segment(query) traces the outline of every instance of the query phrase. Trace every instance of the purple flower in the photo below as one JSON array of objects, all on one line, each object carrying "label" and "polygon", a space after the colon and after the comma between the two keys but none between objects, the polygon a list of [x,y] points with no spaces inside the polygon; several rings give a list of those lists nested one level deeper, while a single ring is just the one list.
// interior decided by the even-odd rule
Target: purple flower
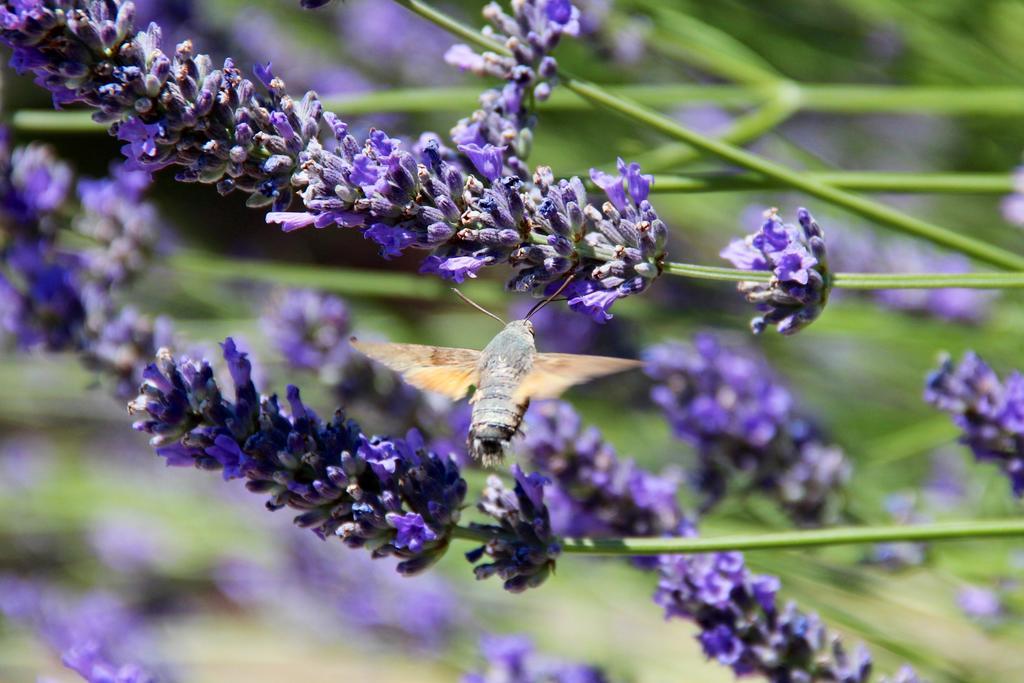
[{"label": "purple flower", "polygon": [[461,284],[468,278],[477,278],[477,272],[490,263],[491,256],[478,257],[474,256],[461,256],[446,258],[431,256],[421,265],[420,273],[436,273],[444,278]]},{"label": "purple flower", "polygon": [[480,651],[486,661],[485,670],[465,675],[461,683],[496,683],[500,681],[511,683],[607,683],[608,679],[600,669],[586,665],[555,660],[537,653],[531,640],[523,635],[510,635],[502,636],[486,635],[480,639]]},{"label": "purple flower", "polygon": [[491,561],[475,566],[474,573],[479,581],[496,575],[503,579],[505,589],[511,592],[520,592],[540,586],[554,571],[556,559],[562,550],[552,535],[549,513],[544,501],[544,478],[538,474],[525,475],[518,465],[512,465],[512,472],[516,482],[513,490],[507,489],[500,479],[493,475],[488,478],[486,487],[477,506],[479,510],[496,520],[497,524],[471,524],[472,529],[489,534],[491,538],[484,545],[465,554],[474,564],[485,556]]},{"label": "purple flower", "polygon": [[932,372],[927,379],[924,397],[927,402],[952,416],[955,424],[964,431],[960,440],[971,449],[977,461],[997,463],[1009,480],[1012,492],[1018,498],[1024,496],[1024,389],[1024,376],[1014,370],[1003,380],[974,352],[968,351],[957,366],[950,357],[945,357],[939,369]]},{"label": "purple flower", "polygon": [[398,549],[407,549],[414,554],[420,552],[426,544],[437,539],[437,534],[427,525],[420,514],[408,512],[403,515],[395,513],[389,513],[386,518],[389,524],[393,526],[397,531],[394,543]]},{"label": "purple flower", "polygon": [[683,519],[676,497],[680,478],[673,470],[656,475],[643,470],[632,461],[619,458],[614,449],[594,427],[583,429],[580,417],[568,403],[550,401],[532,406],[525,419],[525,436],[519,449],[520,457],[551,480],[550,495],[561,507],[559,515],[553,515],[553,528],[559,535],[580,536],[654,536],[674,534]]},{"label": "purple flower", "polygon": [[700,630],[697,638],[707,656],[731,668],[736,676],[757,675],[773,681],[843,681],[849,683],[868,683],[871,671],[871,659],[864,647],[858,647],[852,654],[847,652],[838,636],[830,634],[815,615],[802,613],[792,604],[779,608],[775,595],[780,585],[776,578],[752,574],[747,568],[741,553],[709,553],[700,555],[681,555],[661,556],[659,568],[660,580],[653,600],[664,609],[667,618],[681,618],[694,621]]},{"label": "purple flower", "polygon": [[506,146],[498,146],[487,144],[480,146],[474,143],[459,144],[458,149],[469,157],[475,168],[492,183],[497,181],[502,176],[503,160],[503,154],[507,148]]},{"label": "purple flower", "polygon": [[799,227],[783,224],[774,209],[765,214],[765,220],[759,231],[741,240],[734,240],[719,254],[740,269],[770,271],[773,276],[768,282],[740,282],[739,289],[761,314],[752,320],[751,327],[755,334],[759,334],[769,325],[774,325],[781,334],[792,334],[804,328],[818,317],[826,305],[831,287],[831,277],[826,257],[823,232],[805,208],[797,211]]},{"label": "purple flower", "polygon": [[1003,615],[1005,609],[1002,601],[998,593],[990,589],[976,586],[966,586],[960,590],[957,596],[957,604],[968,617],[978,620],[994,620]]},{"label": "purple flower", "polygon": [[839,448],[824,444],[806,419],[797,414],[791,392],[781,385],[763,359],[725,346],[709,333],[696,336],[692,345],[666,343],[646,350],[647,374],[657,382],[651,393],[652,400],[662,409],[676,437],[697,449],[699,466],[693,480],[704,495],[704,512],[719,502],[734,479],[747,481],[750,487],[771,495],[800,524],[819,524],[831,518],[835,495],[850,476],[850,465]]}]

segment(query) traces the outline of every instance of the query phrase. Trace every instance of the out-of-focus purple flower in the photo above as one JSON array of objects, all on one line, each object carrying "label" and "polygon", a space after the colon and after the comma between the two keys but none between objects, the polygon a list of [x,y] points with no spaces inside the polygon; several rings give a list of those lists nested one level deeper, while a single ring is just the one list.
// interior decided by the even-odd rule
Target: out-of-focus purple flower
[{"label": "out-of-focus purple flower", "polygon": [[740,269],[770,271],[771,279],[767,282],[740,282],[739,289],[762,314],[752,320],[751,327],[755,334],[761,333],[768,325],[774,325],[782,335],[795,333],[815,320],[825,307],[831,288],[831,279],[822,231],[806,209],[800,208],[797,213],[799,227],[784,224],[773,209],[766,213],[764,222],[759,231],[742,239],[734,240],[719,254]]},{"label": "out-of-focus purple flower", "polygon": [[[889,542],[876,544],[871,550],[868,561],[885,567],[891,570],[897,570],[920,565],[925,561],[928,550],[927,544],[918,542]],[[885,507],[894,524],[926,523],[932,520],[928,516],[920,513],[917,509],[917,496],[910,493],[897,493],[886,496]]]},{"label": "out-of-focus purple flower", "polygon": [[[830,265],[834,270],[846,272],[916,273],[928,272],[956,274],[972,272],[970,261],[961,254],[941,252],[931,246],[913,240],[876,235],[868,230],[853,231],[829,229]],[[844,296],[862,295],[870,297],[884,307],[909,313],[926,315],[953,322],[975,324],[982,322],[990,314],[993,301],[999,296],[997,291],[961,288],[913,289],[832,292]]]},{"label": "out-of-focus purple flower", "polygon": [[157,677],[152,670],[135,661],[143,652],[152,650],[154,639],[141,615],[132,611],[118,599],[106,593],[98,592],[75,596],[43,583],[10,575],[0,575],[0,614],[13,623],[32,631],[51,648],[60,654],[64,665],[77,673],[89,683],[156,683]]},{"label": "out-of-focus purple flower", "polygon": [[290,367],[315,372],[323,383],[332,389],[343,408],[364,415],[364,424],[371,425],[376,433],[403,433],[415,425],[432,437],[447,430],[443,427],[448,409],[447,403],[411,387],[396,374],[360,354],[352,353],[350,342],[354,329],[349,309],[343,300],[335,296],[311,290],[287,290],[273,295],[263,317],[263,327],[268,338]]},{"label": "out-of-focus purple flower", "polygon": [[1017,226],[1024,226],[1024,165],[1017,167],[1014,172],[1014,192],[1003,199],[1001,206],[1003,215],[1007,222]]},{"label": "out-of-focus purple flower", "polygon": [[512,465],[512,472],[515,479],[514,490],[509,490],[497,476],[491,475],[478,503],[478,509],[498,521],[497,525],[471,524],[471,528],[492,536],[485,544],[467,553],[467,558],[475,564],[486,555],[489,562],[477,565],[474,571],[478,579],[485,579],[495,575],[502,579],[504,588],[511,592],[520,592],[540,586],[554,571],[556,559],[561,550],[552,533],[548,511],[544,503],[544,486],[548,481],[538,473],[525,474],[518,465]]},{"label": "out-of-focus purple flower", "polygon": [[676,498],[680,477],[672,470],[657,475],[640,468],[632,460],[622,460],[596,428],[583,429],[580,417],[568,403],[551,401],[534,405],[525,417],[525,435],[518,450],[520,457],[532,467],[552,479],[550,502],[553,529],[560,536],[657,536],[674,534],[683,520]]},{"label": "out-of-focus purple flower", "polygon": [[651,391],[652,400],[662,408],[676,437],[692,445],[698,453],[698,468],[694,480],[704,496],[703,511],[711,508],[722,498],[728,487],[742,481],[751,488],[769,493],[799,524],[820,524],[834,516],[835,494],[850,477],[851,467],[840,448],[824,443],[809,422],[795,412],[793,395],[780,384],[764,360],[725,346],[710,334],[699,334],[692,345],[670,343],[651,347],[645,354],[647,374],[659,383]]},{"label": "out-of-focus purple flower", "polygon": [[1014,370],[1003,380],[974,352],[968,351],[957,366],[948,355],[942,361],[941,366],[928,376],[924,397],[927,402],[951,415],[956,425],[964,431],[961,441],[971,449],[977,461],[996,463],[1009,479],[1013,494],[1019,498],[1024,496],[1024,376]]},{"label": "out-of-focus purple flower", "polygon": [[956,602],[960,609],[969,617],[976,620],[989,622],[997,620],[1004,615],[1005,608],[1002,600],[997,592],[987,588],[976,586],[966,586],[958,592]]},{"label": "out-of-focus purple flower", "polygon": [[371,559],[368,555],[355,553],[336,553],[334,547],[311,536],[290,535],[281,552],[275,554],[272,566],[257,564],[249,558],[227,557],[219,565],[216,572],[218,586],[233,601],[243,607],[264,606],[270,608],[278,619],[286,619],[318,633],[333,633],[342,627],[348,637],[373,640],[394,646],[397,642],[421,652],[433,652],[445,647],[472,621],[467,610],[452,588],[442,577],[435,575],[403,577],[392,571],[381,571],[381,564],[394,564],[388,559]]},{"label": "out-of-focus purple flower", "polygon": [[482,670],[465,675],[461,683],[607,683],[608,679],[601,669],[583,664],[565,662],[547,657],[536,652],[533,644],[528,637],[522,635],[488,636],[481,637],[480,646],[481,653],[486,661],[486,667]]}]

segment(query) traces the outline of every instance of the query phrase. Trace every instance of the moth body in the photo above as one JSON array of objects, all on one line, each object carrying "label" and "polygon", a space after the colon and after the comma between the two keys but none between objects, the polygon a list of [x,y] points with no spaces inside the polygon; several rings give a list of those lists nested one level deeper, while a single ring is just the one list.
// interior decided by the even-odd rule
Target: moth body
[{"label": "moth body", "polygon": [[532,370],[536,350],[532,325],[529,321],[521,320],[509,323],[482,351],[478,365],[478,383],[473,399],[471,422],[467,443],[470,454],[489,467],[501,462],[511,449],[511,440],[518,432],[530,398],[517,396],[518,389]]},{"label": "moth body", "polygon": [[407,383],[424,390],[439,393],[453,400],[460,400],[475,386],[471,402],[473,406],[467,444],[470,454],[487,466],[498,465],[511,451],[511,441],[518,432],[531,399],[556,399],[569,387],[592,379],[638,367],[643,364],[638,360],[560,353],[537,353],[532,323],[524,319],[508,323],[482,351],[468,349],[410,344],[362,342],[353,338],[352,343],[356,349],[401,374]]}]

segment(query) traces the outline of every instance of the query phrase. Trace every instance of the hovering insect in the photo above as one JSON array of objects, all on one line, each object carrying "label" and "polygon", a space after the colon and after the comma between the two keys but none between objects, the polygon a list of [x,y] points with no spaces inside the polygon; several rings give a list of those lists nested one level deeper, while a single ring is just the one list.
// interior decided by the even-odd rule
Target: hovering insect
[{"label": "hovering insect", "polygon": [[597,378],[642,366],[642,361],[618,358],[560,353],[537,353],[534,330],[529,318],[565,289],[568,281],[555,294],[534,306],[525,318],[507,323],[454,290],[462,299],[506,326],[480,351],[469,349],[410,344],[362,342],[353,337],[350,342],[357,350],[401,374],[404,380],[417,388],[438,393],[455,400],[463,398],[474,385],[471,423],[467,443],[470,454],[488,467],[498,465],[510,451],[510,441],[518,431],[531,399],[554,399],[572,386]]}]

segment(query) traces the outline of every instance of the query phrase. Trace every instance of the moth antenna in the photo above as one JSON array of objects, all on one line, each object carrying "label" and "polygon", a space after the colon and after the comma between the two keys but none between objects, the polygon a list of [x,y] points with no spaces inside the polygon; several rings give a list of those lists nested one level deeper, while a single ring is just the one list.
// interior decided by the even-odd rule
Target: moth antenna
[{"label": "moth antenna", "polygon": [[505,321],[495,314],[489,311],[477,303],[470,299],[456,288],[452,288],[452,291],[465,302],[494,319],[503,325],[507,324]]},{"label": "moth antenna", "polygon": [[575,273],[571,274],[553,294],[534,305],[530,310],[525,317],[525,320],[529,320],[531,317],[545,306],[554,300],[565,290],[575,277]]}]

